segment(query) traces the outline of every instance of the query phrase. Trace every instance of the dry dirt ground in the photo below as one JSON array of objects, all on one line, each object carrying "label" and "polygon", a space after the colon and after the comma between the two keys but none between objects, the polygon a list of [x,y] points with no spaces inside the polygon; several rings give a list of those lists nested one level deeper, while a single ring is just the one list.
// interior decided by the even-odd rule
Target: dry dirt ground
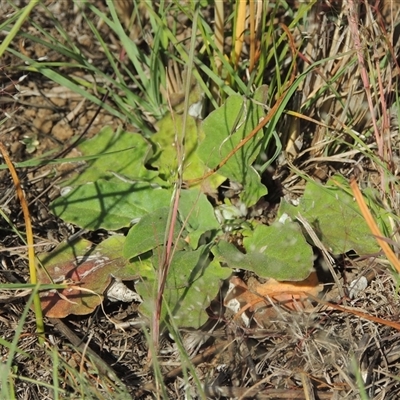
[{"label": "dry dirt ground", "polygon": [[[235,319],[228,316],[207,343],[192,357],[197,377],[204,385],[204,392],[210,398],[308,399],[360,399],[360,381],[364,382],[367,399],[400,399],[400,351],[398,329],[320,304],[314,304],[312,308],[297,312],[278,310],[267,328],[246,328]],[[47,348],[43,349],[37,344],[33,312],[29,314],[17,345],[29,355],[15,355],[15,396],[20,399],[53,399],[53,392],[42,384],[52,382],[53,360],[48,349],[56,349],[64,366],[60,368],[59,385],[67,394],[60,397],[80,398],[67,373],[69,367],[87,377],[97,391],[91,398],[112,398],[113,376],[117,376],[133,398],[153,398],[159,390],[155,385],[152,367],[148,363],[148,341],[145,334],[135,326],[120,330],[99,310],[91,315],[83,317],[72,316],[64,320],[46,319]],[[21,74],[11,67],[21,65],[21,60],[6,55],[2,60],[0,71],[0,101],[1,119],[8,118],[0,127],[0,139],[6,146],[13,162],[28,160],[55,149],[61,152],[67,148],[71,138],[84,134],[88,137],[95,135],[105,124],[115,128],[124,124],[93,105],[83,101],[80,96],[69,92],[38,74],[30,73],[19,83]],[[396,282],[386,267],[378,264],[373,257],[361,259],[344,256],[336,261],[341,288],[328,284],[329,300],[384,320],[397,321],[400,313]],[[37,252],[46,251],[77,232],[77,228],[55,218],[48,210],[49,202],[58,195],[57,183],[64,170],[49,166],[40,168],[18,169],[29,204]],[[0,283],[26,282],[28,278],[27,257],[23,243],[4,217],[0,217]],[[200,398],[194,378],[183,378],[176,344],[166,335],[162,341],[160,360],[169,398]],[[83,51],[101,66],[106,58],[96,50],[96,43],[83,23],[77,28],[73,25],[78,22],[77,10],[70,1],[46,2],[60,15],[60,20]],[[11,343],[26,301],[4,290],[0,297],[0,333],[2,339]],[[24,221],[9,172],[3,169],[0,173],[0,205],[3,213],[20,232],[24,232]],[[104,310],[110,318],[120,321],[129,321],[137,317],[136,310],[129,305],[105,304]],[[368,286],[353,298],[348,298],[349,283],[361,272],[368,278]],[[44,55],[43,47],[25,41],[17,44],[29,57],[38,58]],[[98,244],[105,236],[105,231],[87,233],[85,237]],[[46,16],[37,8],[31,18],[46,28]],[[6,346],[0,346],[1,362],[5,362],[9,352]],[[63,60],[58,53],[45,53],[53,61]],[[92,366],[88,359],[91,350],[97,357]],[[2,0],[0,9],[10,9],[8,3]],[[106,11],[106,4],[96,0],[100,9]],[[74,148],[68,153],[74,155]]]}]

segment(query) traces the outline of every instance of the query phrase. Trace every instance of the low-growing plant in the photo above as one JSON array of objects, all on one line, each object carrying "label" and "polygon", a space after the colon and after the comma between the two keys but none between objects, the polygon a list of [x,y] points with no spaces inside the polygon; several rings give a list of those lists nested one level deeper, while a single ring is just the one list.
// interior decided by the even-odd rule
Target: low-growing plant
[{"label": "low-growing plant", "polygon": [[[231,275],[231,269],[249,270],[264,278],[274,278],[281,281],[302,281],[313,271],[314,256],[312,249],[297,219],[298,215],[304,217],[316,231],[322,243],[333,254],[343,254],[351,250],[361,254],[375,253],[379,250],[348,188],[347,192],[338,186],[336,180],[345,185],[345,181],[338,176],[324,186],[309,180],[297,207],[282,200],[276,221],[269,226],[247,218],[248,210],[267,192],[253,163],[263,149],[264,136],[262,132],[247,145],[242,147],[213,175],[199,185],[182,190],[179,202],[179,212],[174,230],[174,256],[167,280],[164,299],[177,325],[198,328],[208,319],[207,308],[218,292],[221,281]],[[85,157],[97,155],[96,160],[88,161],[84,170],[67,181],[62,190],[63,194],[50,205],[56,215],[85,229],[128,230],[127,236],[110,237],[113,257],[107,257],[107,262],[101,263],[105,256],[100,248],[90,250],[84,264],[99,265],[91,271],[93,284],[88,283],[89,275],[85,275],[85,287],[102,295],[112,276],[122,280],[137,279],[136,288],[143,300],[140,311],[149,318],[153,313],[160,253],[164,245],[176,162],[173,145],[174,130],[180,128],[180,116],[165,116],[157,134],[147,141],[137,134],[105,128],[95,137],[82,143],[79,148]],[[184,181],[200,177],[233,150],[257,124],[262,108],[238,96],[227,98],[226,103],[209,115],[201,125],[189,115],[184,174]],[[227,199],[225,204],[213,206],[207,196],[216,192],[218,186],[227,179],[239,184],[242,189],[235,205]],[[64,249],[70,253],[71,271],[75,271],[76,256],[81,257],[81,253],[68,247]],[[243,253],[230,240],[233,234],[243,237]],[[73,312],[75,305],[59,298],[66,314]],[[85,292],[84,297],[93,297],[94,304],[85,310],[90,313],[100,300],[94,295]],[[57,263],[59,272],[68,267],[68,257],[63,260],[63,268]],[[44,265],[48,270],[50,263],[44,261]],[[230,229],[234,230],[230,236],[226,231]],[[167,315],[164,307],[163,318]],[[57,253],[65,251],[56,249]]]},{"label": "low-growing plant", "polygon": [[[26,10],[1,23],[0,27],[11,32],[0,49],[24,62],[13,69],[26,74],[38,74],[80,95],[132,128],[115,130],[105,126],[94,138],[70,142],[81,152],[81,157],[67,160],[76,166],[76,172],[61,184],[61,196],[50,205],[54,215],[87,231],[107,230],[107,239],[97,245],[83,239],[63,242],[53,250],[38,257],[41,307],[48,317],[62,318],[71,314],[86,315],[102,304],[105,296],[113,300],[109,287],[122,281],[129,285],[124,295],[140,304],[137,310],[150,321],[155,316],[161,294],[163,302],[159,317],[163,328],[171,331],[184,361],[184,374],[194,370],[178,333],[180,327],[199,328],[210,318],[219,318],[221,313],[210,306],[220,291],[221,283],[238,270],[251,272],[261,278],[271,278],[270,285],[287,280],[285,291],[297,290],[296,283],[306,282],[312,288],[316,286],[314,245],[336,256],[352,251],[358,254],[377,254],[380,248],[367,225],[346,179],[338,173],[321,185],[308,177],[309,165],[353,162],[352,155],[360,153],[379,165],[382,188],[388,175],[392,192],[395,178],[394,170],[386,171],[389,142],[379,146],[379,157],[373,156],[373,145],[351,127],[365,119],[365,110],[360,105],[353,111],[352,87],[341,88],[355,73],[357,65],[364,63],[361,48],[349,49],[349,29],[343,29],[343,14],[338,20],[334,36],[344,35],[348,39],[335,42],[329,53],[322,49],[317,34],[307,38],[301,33],[310,22],[309,13],[315,2],[301,3],[295,11],[284,2],[259,4],[259,19],[255,17],[253,1],[249,3],[250,30],[243,33],[246,16],[243,2],[216,8],[223,21],[216,19],[214,26],[198,11],[210,2],[134,2],[126,22],[121,20],[116,2],[108,1],[105,10],[90,2],[74,2],[105,56],[107,68],[92,63],[45,4],[40,3],[55,27],[53,33],[29,19],[35,30],[18,32],[19,37],[60,55],[63,60],[33,59],[11,41],[36,1],[32,1]],[[279,157],[285,159],[284,166],[305,183],[298,198],[281,199],[276,219],[267,224],[258,217],[256,205],[269,191],[262,178]],[[369,188],[363,192],[382,233],[389,237],[399,222],[395,213],[383,194]],[[61,363],[83,395],[95,398],[98,392],[54,353],[53,390],[55,397],[64,395],[57,386],[57,368]],[[13,381],[18,371],[11,370],[13,356],[23,351],[17,347],[21,324],[12,343],[1,343],[11,349],[1,394],[13,398]],[[179,39],[178,23],[170,23],[178,13],[192,22],[192,37],[188,40]],[[149,51],[144,52],[134,31],[145,20]],[[166,392],[158,359],[153,357],[154,376],[164,397]],[[248,298],[250,307],[272,293],[267,285]],[[224,29],[228,27],[233,40],[231,55],[225,56]],[[67,162],[63,160],[29,160],[18,167]],[[374,95],[384,97],[382,83],[376,81],[371,68]],[[281,9],[291,21],[288,27],[275,23]],[[300,155],[295,142],[304,139],[309,147]],[[152,355],[158,352],[155,344],[144,329]],[[198,119],[203,103],[208,103],[205,121]],[[299,118],[314,126],[301,133]],[[34,137],[26,141],[28,151],[37,149]],[[248,40],[249,55],[242,55],[244,39]],[[220,196],[228,184],[233,196]],[[116,47],[105,40],[108,35],[115,38]],[[374,124],[376,140],[381,141],[375,120]],[[199,379],[195,377],[200,394],[204,395]],[[165,286],[160,283],[164,267]],[[369,91],[370,113],[374,112]],[[296,107],[294,99],[304,97]],[[369,84],[363,75],[365,89]],[[389,64],[387,60],[376,70]]]}]

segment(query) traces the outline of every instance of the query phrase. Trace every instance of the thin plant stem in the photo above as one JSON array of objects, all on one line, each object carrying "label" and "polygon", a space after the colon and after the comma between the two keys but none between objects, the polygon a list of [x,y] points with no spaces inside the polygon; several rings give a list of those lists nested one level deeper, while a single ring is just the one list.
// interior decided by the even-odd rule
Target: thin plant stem
[{"label": "thin plant stem", "polygon": [[[15,169],[8,155],[8,153],[4,145],[0,142],[0,150],[5,161],[8,166],[13,179],[19,200],[21,204],[25,222],[28,252],[30,279],[31,284],[37,284],[38,280],[37,279],[35,259],[35,254],[33,237],[31,220],[27,202],[21,187],[21,184]],[[40,343],[44,345],[44,322],[39,293],[36,293],[33,298],[34,308],[38,338]]]},{"label": "thin plant stem", "polygon": [[[190,89],[192,68],[194,64],[194,54],[192,50],[189,56],[188,69],[185,91],[185,104],[181,134],[179,136],[177,131],[175,138],[177,153],[177,158],[179,161],[178,172],[178,178],[175,187],[172,199],[172,207],[169,218],[167,237],[162,259],[159,268],[158,286],[154,317],[153,318],[153,344],[154,350],[157,350],[160,331],[160,323],[164,291],[169,271],[174,253],[174,249],[173,245],[176,241],[174,237],[175,226],[178,216],[178,211],[180,192],[183,182],[183,168],[185,151],[184,150],[184,137],[186,129],[186,123],[188,116],[189,105],[188,101]],[[196,32],[197,28],[197,22],[200,8],[196,7],[193,17],[193,31]],[[194,49],[195,45],[196,35],[192,35],[191,44],[191,49]]]}]

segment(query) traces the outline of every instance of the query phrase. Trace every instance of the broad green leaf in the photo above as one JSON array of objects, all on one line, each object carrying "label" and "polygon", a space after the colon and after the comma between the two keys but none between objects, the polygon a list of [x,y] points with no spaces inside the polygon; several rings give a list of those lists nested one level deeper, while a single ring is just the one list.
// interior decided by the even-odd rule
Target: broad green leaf
[{"label": "broad green leaf", "polygon": [[292,207],[282,204],[279,214],[286,211],[294,220],[298,213],[308,221],[321,241],[330,253],[339,255],[347,252],[353,250],[358,254],[371,254],[380,250],[362,215],[357,204],[352,195],[350,190],[347,192],[330,181],[324,186],[312,181],[308,181],[306,186],[304,194],[298,207]]},{"label": "broad green leaf", "polygon": [[[199,146],[198,153],[201,159],[211,168],[215,168],[221,163],[254,128],[258,123],[260,117],[264,115],[262,107],[255,104],[239,95],[234,95],[229,97],[223,106],[213,112],[204,120],[203,127],[205,137]],[[241,200],[248,206],[254,205],[261,197],[267,193],[267,189],[261,182],[260,176],[252,166],[260,150],[261,142],[263,138],[263,130],[260,130],[251,140],[233,154],[226,163],[222,166],[218,172],[230,179],[243,185],[243,191],[241,194]],[[261,88],[255,95],[256,100],[262,100],[265,89]]]},{"label": "broad green leaf", "polygon": [[119,175],[123,178],[134,180],[150,181],[156,178],[158,174],[154,171],[147,170],[144,165],[151,154],[151,145],[140,134],[127,132],[121,130],[113,131],[111,127],[105,127],[94,137],[81,143],[78,147],[83,156],[100,155],[95,159],[87,162],[87,167],[75,177],[74,177],[66,184],[75,186],[90,182],[95,182],[100,179],[110,180],[111,179],[117,179],[115,173]]},{"label": "broad green leaf", "polygon": [[189,190],[182,190],[179,205],[179,212],[181,220],[185,222],[185,228],[189,233],[187,238],[190,245],[193,249],[197,248],[200,237],[206,232],[220,229],[220,225],[215,216],[213,207],[205,195],[197,189],[193,189]]},{"label": "broad green leaf", "polygon": [[[123,253],[125,258],[129,259],[152,250],[160,245],[164,244],[168,227],[169,211],[169,207],[162,207],[146,215],[135,225],[131,228],[127,236]],[[175,223],[174,232],[174,238],[178,237],[181,225],[178,219]]]},{"label": "broad green leaf", "polygon": [[[124,236],[112,236],[95,247],[89,241],[82,239],[72,242],[64,242],[51,252],[40,256],[41,265],[43,265],[53,281],[57,283],[71,281],[71,287],[58,291],[52,290],[43,292],[40,294],[43,311],[48,317],[63,318],[70,314],[85,315],[92,312],[103,300],[103,294],[111,282],[113,277],[125,280],[132,280],[138,277],[135,273],[138,267],[135,263],[130,263],[122,257],[122,248],[125,240]],[[51,282],[43,268],[38,268],[39,281],[46,284]],[[136,264],[144,264],[136,260]]]},{"label": "broad green leaf", "polygon": [[[168,316],[174,319],[174,323],[178,326],[185,327],[198,328],[206,322],[208,318],[206,310],[210,303],[216,296],[219,290],[221,284],[221,280],[226,279],[231,273],[230,269],[222,268],[218,264],[210,262],[208,246],[203,246],[194,251],[179,251],[175,253],[173,261],[169,271],[164,294],[164,305],[162,311],[162,321]],[[146,316],[151,317],[154,313],[154,301],[156,294],[156,282],[157,277],[155,269],[151,269],[146,266],[137,271],[142,277],[142,281],[136,284],[137,291],[144,300],[140,307],[140,311]],[[156,263],[158,257],[154,257]]]},{"label": "broad green leaf", "polygon": [[288,220],[284,223],[277,222],[270,226],[262,225],[257,225],[253,232],[249,236],[244,239],[244,246],[246,250],[246,254],[242,253],[232,244],[225,241],[220,241],[214,251],[218,261],[225,263],[232,268],[238,268],[255,272],[259,276],[265,278],[272,278],[282,281],[300,281],[306,278],[310,273],[313,267],[313,254],[312,249],[307,243],[298,224]]},{"label": "broad green leaf", "polygon": [[53,213],[65,221],[73,223],[85,229],[95,230],[101,228],[110,230],[114,230],[129,226],[132,220],[140,218],[153,211],[161,207],[169,205],[171,195],[169,191],[164,189],[155,189],[149,184],[142,183],[136,184],[125,183],[121,181],[107,181],[100,179],[95,182],[85,184],[72,188],[69,192],[53,201],[51,205],[51,209]]},{"label": "broad green leaf", "polygon": [[[178,169],[179,159],[179,154],[176,145],[176,138],[182,143],[183,116],[174,112],[174,114],[169,114],[158,123],[158,132],[150,138],[156,149],[155,154],[150,161],[153,166],[158,167],[160,177],[166,181],[171,183],[175,176]],[[189,116],[186,121],[186,126],[184,132],[184,145],[185,155],[183,170],[183,179],[186,180],[201,178],[208,170],[205,164],[199,157],[197,153],[197,147],[203,138],[203,134],[196,119]],[[202,183],[205,192],[212,192],[226,179],[217,174],[214,174]]]}]

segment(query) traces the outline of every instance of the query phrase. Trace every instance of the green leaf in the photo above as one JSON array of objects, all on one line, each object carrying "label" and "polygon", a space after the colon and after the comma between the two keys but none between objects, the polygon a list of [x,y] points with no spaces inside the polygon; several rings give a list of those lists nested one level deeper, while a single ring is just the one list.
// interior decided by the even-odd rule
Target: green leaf
[{"label": "green leaf", "polygon": [[[178,138],[178,142],[182,142],[183,120],[183,116],[176,113],[173,114],[169,113],[158,123],[158,132],[150,138],[156,149],[155,155],[150,160],[151,164],[159,169],[160,177],[167,182],[171,182],[178,169],[178,155],[176,145],[176,138]],[[208,170],[205,164],[199,157],[197,153],[197,148],[204,135],[199,127],[196,119],[189,116],[186,121],[184,133],[184,143],[185,155],[183,173],[183,180],[189,180],[199,178],[203,176]],[[218,174],[214,174],[201,184],[207,186],[207,192],[212,192],[226,179]]]},{"label": "green leaf", "polygon": [[[123,253],[126,258],[130,259],[153,249],[160,245],[164,244],[166,232],[168,227],[169,213],[169,207],[162,207],[146,215],[135,225],[131,228],[127,236]],[[179,220],[177,220],[174,229],[174,239],[178,236],[181,226]]]},{"label": "green leaf", "polygon": [[[358,254],[370,254],[379,251],[379,248],[361,213],[358,206],[353,197],[350,190],[347,192],[330,181],[324,186],[312,181],[308,181],[306,186],[304,194],[298,207],[289,207],[282,205],[279,214],[286,212],[294,219],[299,212],[310,224],[319,238],[330,253],[339,255],[347,252],[353,250]],[[340,184],[345,184],[344,180]]]},{"label": "green leaf", "polygon": [[[234,95],[229,97],[223,106],[213,112],[204,120],[203,127],[205,134],[205,138],[199,146],[198,153],[200,157],[208,167],[213,168],[217,167],[222,160],[254,129],[263,113],[262,107],[258,106],[238,95]],[[263,136],[263,130],[260,130],[249,142],[242,147],[220,168],[219,172],[231,180],[237,182],[241,183],[244,189],[241,195],[241,200],[248,206],[254,205],[261,197],[267,193],[267,189],[261,182],[260,177],[252,165],[258,154]],[[259,92],[254,95],[257,100],[264,92],[262,87]]]},{"label": "green leaf", "polygon": [[310,273],[313,267],[313,254],[312,249],[307,243],[298,224],[288,220],[284,223],[277,222],[270,226],[261,225],[257,225],[253,232],[250,233],[250,236],[244,239],[244,246],[246,250],[246,254],[242,253],[232,244],[222,240],[215,249],[214,253],[218,261],[225,263],[231,268],[238,268],[255,272],[259,276],[265,278],[272,278],[282,281],[300,281],[306,278]]},{"label": "green leaf", "polygon": [[214,209],[206,196],[197,189],[193,189],[189,190],[182,190],[179,205],[179,212],[181,221],[186,221],[185,228],[189,232],[188,239],[190,245],[193,249],[197,248],[200,237],[206,232],[221,229],[220,225],[215,216]]},{"label": "green leaf", "polygon": [[143,183],[134,185],[129,183],[100,180],[94,182],[88,183],[71,189],[69,192],[53,201],[51,205],[51,209],[53,213],[65,221],[73,223],[85,229],[89,229],[93,230],[101,228],[110,230],[114,230],[129,226],[132,220],[140,218],[153,211],[161,207],[169,205],[171,193],[167,190],[163,189],[154,189],[151,185]]},{"label": "green leaf", "polygon": [[[210,262],[208,246],[203,246],[194,251],[179,251],[175,253],[169,272],[164,293],[164,302],[161,319],[173,317],[175,325],[183,327],[189,327],[197,329],[207,321],[208,317],[206,310],[210,303],[216,296],[219,290],[221,284],[221,280],[226,279],[232,272],[228,269],[222,268],[215,263]],[[156,281],[157,277],[155,269],[151,269],[146,266],[137,271],[142,277],[142,281],[136,284],[136,288],[139,294],[144,300],[140,307],[140,311],[146,316],[151,317],[154,313],[154,301],[156,294]],[[157,263],[157,256],[154,256],[154,262]]]},{"label": "green leaf", "polygon": [[[147,170],[144,165],[151,154],[151,146],[140,134],[127,132],[120,130],[114,131],[109,127],[105,127],[95,136],[91,139],[87,140],[78,146],[84,156],[99,155],[99,157],[88,162],[85,170],[69,181],[67,184],[75,186],[90,182],[95,182],[100,179],[104,179],[109,180],[116,177],[113,173],[118,174],[128,179],[135,180],[151,181],[156,178],[158,174],[154,171]],[[113,152],[113,154],[104,154]]]},{"label": "green leaf", "polygon": [[[136,278],[135,271],[138,267],[134,264],[130,264],[122,256],[122,248],[125,240],[124,236],[112,236],[95,247],[89,241],[82,239],[72,242],[64,242],[51,252],[40,256],[39,259],[54,282],[61,282],[70,280],[72,282],[69,288],[58,291],[52,290],[43,292],[40,294],[43,311],[48,317],[63,318],[70,314],[85,315],[92,312],[103,300],[103,294],[110,283],[113,277],[126,280],[132,280]],[[43,268],[38,268],[38,275],[41,283],[51,283]]]}]

